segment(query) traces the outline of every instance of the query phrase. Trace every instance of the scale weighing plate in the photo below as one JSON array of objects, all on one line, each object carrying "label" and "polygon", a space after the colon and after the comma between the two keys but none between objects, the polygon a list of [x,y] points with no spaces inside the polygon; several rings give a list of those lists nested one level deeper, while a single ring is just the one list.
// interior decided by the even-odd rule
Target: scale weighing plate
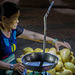
[{"label": "scale weighing plate", "polygon": [[[59,60],[57,56],[49,53],[44,53],[44,54],[41,52],[35,52],[37,53],[32,53],[24,55],[21,60],[22,60],[23,65],[27,68],[25,69],[29,69],[29,70],[41,72],[53,69],[57,64],[58,60]],[[42,63],[42,64],[41,65],[41,63]]]}]

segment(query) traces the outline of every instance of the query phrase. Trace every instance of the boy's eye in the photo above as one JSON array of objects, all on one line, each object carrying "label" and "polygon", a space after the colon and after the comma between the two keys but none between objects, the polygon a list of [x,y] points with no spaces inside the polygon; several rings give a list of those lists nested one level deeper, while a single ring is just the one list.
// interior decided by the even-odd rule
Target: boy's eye
[{"label": "boy's eye", "polygon": [[15,18],[14,20],[16,20]]},{"label": "boy's eye", "polygon": [[13,19],[16,20],[18,19]]},{"label": "boy's eye", "polygon": [[18,18],[13,18],[13,20],[18,20]]}]

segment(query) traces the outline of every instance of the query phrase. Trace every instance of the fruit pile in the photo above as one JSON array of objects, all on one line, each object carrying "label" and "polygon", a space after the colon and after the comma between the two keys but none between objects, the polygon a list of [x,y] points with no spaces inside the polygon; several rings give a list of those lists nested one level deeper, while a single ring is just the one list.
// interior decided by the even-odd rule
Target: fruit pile
[{"label": "fruit pile", "polygon": [[[64,48],[57,53],[56,49],[53,47],[51,48],[45,48],[45,53],[50,53],[55,55],[58,56],[59,60],[56,66],[56,67],[51,70],[46,71],[52,75],[73,75],[74,72],[75,74],[75,58],[73,54],[73,52],[66,48]],[[24,56],[26,54],[36,52],[43,52],[43,49],[39,48],[36,48],[34,51],[31,47],[27,47],[23,49],[23,53],[25,54],[23,54],[18,58],[15,60],[18,62],[23,62],[21,60],[22,56]],[[27,70],[27,75],[31,72],[33,72],[31,70]]]}]

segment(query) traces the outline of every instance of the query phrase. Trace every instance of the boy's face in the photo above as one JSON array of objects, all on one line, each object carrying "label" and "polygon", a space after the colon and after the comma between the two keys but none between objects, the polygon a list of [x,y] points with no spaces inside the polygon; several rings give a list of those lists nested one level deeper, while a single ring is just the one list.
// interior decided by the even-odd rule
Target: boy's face
[{"label": "boy's face", "polygon": [[21,12],[18,12],[16,13],[9,18],[7,19],[10,21],[8,21],[10,29],[16,29],[17,26],[19,22],[18,17],[19,19],[20,13]]},{"label": "boy's face", "polygon": [[19,22],[18,17],[19,19],[20,13],[21,12],[18,12],[16,13],[9,18],[9,25],[11,29],[16,29],[17,26]]},{"label": "boy's face", "polygon": [[20,11],[16,12],[18,13],[13,14],[10,18],[6,18],[6,20],[4,22],[4,28],[9,29],[16,29],[17,25],[18,25],[19,21],[18,19],[20,15]]}]

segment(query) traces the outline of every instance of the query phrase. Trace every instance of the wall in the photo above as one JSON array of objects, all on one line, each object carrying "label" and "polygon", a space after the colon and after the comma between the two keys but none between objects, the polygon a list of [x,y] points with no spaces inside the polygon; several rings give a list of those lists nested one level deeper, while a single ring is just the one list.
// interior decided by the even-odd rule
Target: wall
[{"label": "wall", "polygon": [[[10,1],[15,3],[23,7],[23,6],[28,7],[45,7],[49,6],[49,4],[53,1],[51,0],[0,0],[0,3],[4,1]],[[73,0],[54,0],[54,5],[55,7],[68,8],[75,8],[75,1]]]}]

